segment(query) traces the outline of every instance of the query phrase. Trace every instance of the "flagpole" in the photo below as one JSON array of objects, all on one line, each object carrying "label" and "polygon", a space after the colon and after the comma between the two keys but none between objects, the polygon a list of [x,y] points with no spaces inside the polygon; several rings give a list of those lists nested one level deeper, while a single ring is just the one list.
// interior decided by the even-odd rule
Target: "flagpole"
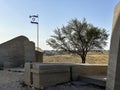
[{"label": "flagpole", "polygon": [[[37,24],[37,36],[36,34],[37,37],[37,41],[36,39],[37,43],[36,41],[36,48],[37,46],[36,50],[39,50],[39,15],[37,14],[38,15],[33,15],[28,17],[32,19],[31,23],[36,24]],[[36,18],[38,18],[37,20],[36,22]]]},{"label": "flagpole", "polygon": [[37,50],[39,50],[39,15],[37,13],[38,18],[37,31]]}]

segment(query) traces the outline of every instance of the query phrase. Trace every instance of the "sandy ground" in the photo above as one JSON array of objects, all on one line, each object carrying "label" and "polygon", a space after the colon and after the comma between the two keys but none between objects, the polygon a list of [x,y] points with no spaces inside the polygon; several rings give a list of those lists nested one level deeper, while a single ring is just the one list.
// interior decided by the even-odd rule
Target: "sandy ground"
[{"label": "sandy ground", "polygon": [[2,71],[0,71],[0,90],[25,90],[25,88],[21,87],[21,84],[20,83],[22,82],[24,77],[23,78],[24,74],[22,73],[14,72],[10,72],[6,70]]},{"label": "sandy ground", "polygon": [[104,88],[90,84],[85,82],[75,81],[71,83],[67,83],[63,85],[53,86],[55,87],[50,87],[44,90],[105,90],[105,88]]},{"label": "sandy ground", "polygon": [[[35,90],[27,87],[22,87],[22,84],[19,83],[22,83],[24,80],[24,73],[20,72],[13,72],[5,70],[1,71],[0,72],[0,90]],[[75,82],[68,83],[61,85],[57,85],[52,87],[46,88],[44,89],[47,90],[105,90],[104,88],[97,86],[84,82],[79,82],[81,81],[77,82],[79,81],[73,81]]]}]

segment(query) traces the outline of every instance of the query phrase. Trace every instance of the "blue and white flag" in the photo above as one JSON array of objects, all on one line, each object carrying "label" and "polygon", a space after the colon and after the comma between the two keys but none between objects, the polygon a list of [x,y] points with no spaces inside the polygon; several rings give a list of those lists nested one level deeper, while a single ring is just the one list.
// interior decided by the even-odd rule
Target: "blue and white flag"
[{"label": "blue and white flag", "polygon": [[29,16],[31,20],[31,23],[36,24],[38,24],[39,20],[39,19],[38,15],[31,15],[33,16]]}]

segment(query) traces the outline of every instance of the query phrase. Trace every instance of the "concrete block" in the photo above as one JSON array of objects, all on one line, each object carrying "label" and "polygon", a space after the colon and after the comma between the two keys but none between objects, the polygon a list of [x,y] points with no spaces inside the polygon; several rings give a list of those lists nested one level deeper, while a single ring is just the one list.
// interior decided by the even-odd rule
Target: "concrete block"
[{"label": "concrete block", "polygon": [[116,5],[115,9],[114,14],[112,33],[111,42],[110,48],[109,59],[108,72],[107,81],[106,90],[120,90],[120,2]]},{"label": "concrete block", "polygon": [[32,68],[33,78],[33,86],[37,88],[41,88],[50,86],[58,84],[63,83],[70,81],[70,70],[68,66],[65,66],[61,64],[62,65],[58,64],[33,64],[33,70]]},{"label": "concrete block", "polygon": [[31,70],[32,66],[32,64],[31,63],[26,63],[24,68],[25,70],[24,74],[24,78],[25,84],[29,85],[30,87],[33,83],[32,79],[33,81],[32,76]]},{"label": "concrete block", "polygon": [[[30,63],[32,64],[32,68],[29,63],[26,63],[25,66],[25,80],[26,84],[34,87],[35,88],[42,89],[42,88],[51,86],[56,85],[58,84],[67,82],[71,80],[78,80],[79,77],[83,77],[94,76],[98,77],[99,76],[106,76],[107,70],[107,65],[98,65],[82,64],[69,64],[61,63],[63,64],[53,63]],[[97,80],[96,78],[95,80]]]},{"label": "concrete block", "polygon": [[79,64],[81,65],[73,66],[72,69],[72,76],[73,80],[78,80],[80,76],[81,77],[82,75],[82,77],[95,76],[107,76],[107,65],[104,65],[100,64],[102,65],[98,64]]},{"label": "concrete block", "polygon": [[36,55],[36,62],[43,62],[43,52],[37,51],[35,51]]}]

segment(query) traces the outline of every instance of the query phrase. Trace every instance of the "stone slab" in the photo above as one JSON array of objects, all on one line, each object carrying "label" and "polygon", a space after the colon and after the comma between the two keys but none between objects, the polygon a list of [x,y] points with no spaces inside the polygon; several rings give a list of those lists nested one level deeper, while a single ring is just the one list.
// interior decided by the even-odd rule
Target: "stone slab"
[{"label": "stone slab", "polygon": [[63,83],[70,81],[70,71],[69,67],[61,64],[33,64],[33,69],[31,70],[33,75],[33,86],[37,88],[41,88],[50,86],[58,84]]},{"label": "stone slab", "polygon": [[29,85],[30,87],[32,84],[32,75],[31,71],[32,65],[31,63],[26,63],[24,69],[25,69],[24,76],[25,84]]}]

